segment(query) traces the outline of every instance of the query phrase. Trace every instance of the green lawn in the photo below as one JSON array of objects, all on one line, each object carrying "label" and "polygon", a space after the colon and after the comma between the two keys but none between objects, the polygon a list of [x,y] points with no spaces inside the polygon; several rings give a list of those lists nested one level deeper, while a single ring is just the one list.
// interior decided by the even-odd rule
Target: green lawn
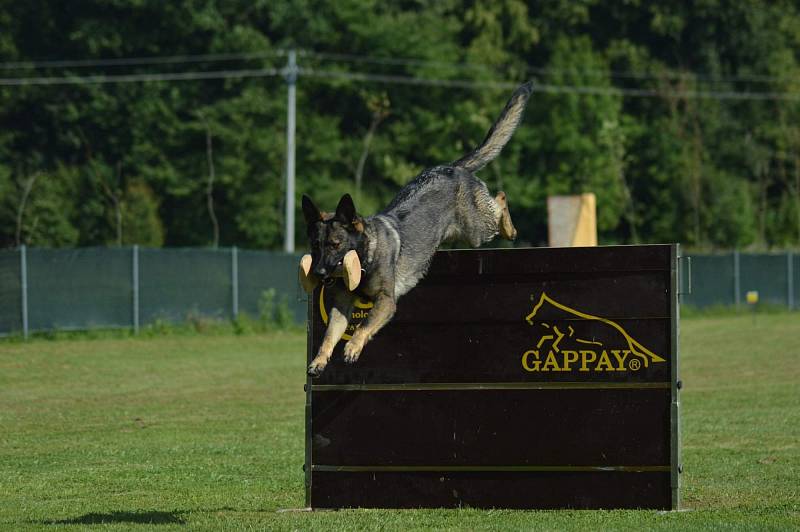
[{"label": "green lawn", "polygon": [[683,505],[693,511],[674,513],[646,511],[552,511],[542,512],[459,510],[376,511],[370,510],[306,513],[275,513],[278,508],[298,508],[304,504],[303,473],[304,336],[300,333],[237,336],[216,334],[130,338],[0,341],[0,530],[82,528],[92,525],[115,529],[144,528],[148,522],[156,529],[415,529],[440,527],[458,529],[552,529],[597,530],[620,529],[800,529],[800,314],[769,315],[687,319],[682,322],[683,432]]}]

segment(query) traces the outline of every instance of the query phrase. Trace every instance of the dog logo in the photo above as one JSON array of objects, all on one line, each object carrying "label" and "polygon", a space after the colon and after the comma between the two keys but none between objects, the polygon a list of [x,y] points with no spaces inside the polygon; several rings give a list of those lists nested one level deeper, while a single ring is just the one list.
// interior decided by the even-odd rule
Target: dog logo
[{"label": "dog logo", "polygon": [[[632,337],[617,323],[611,320],[579,311],[556,301],[543,292],[525,320],[529,325],[536,328],[537,334],[535,346],[525,351],[521,357],[522,369],[528,372],[618,372],[637,371],[654,363],[662,363],[667,361],[648,349]],[[614,338],[613,343],[600,341],[593,335],[586,335],[579,333],[588,322],[596,332],[598,327],[608,326],[608,330],[603,331],[602,338]],[[555,315],[556,319],[539,319],[543,308],[547,308],[547,315]]]},{"label": "dog logo", "polygon": [[[369,315],[369,311],[373,308],[373,302],[357,297],[354,302],[354,308],[351,313],[347,328],[341,339],[347,340],[351,339],[352,334],[360,323]],[[325,286],[322,286],[319,293],[319,311],[324,325],[328,326],[329,312],[331,305],[325,298]]]}]

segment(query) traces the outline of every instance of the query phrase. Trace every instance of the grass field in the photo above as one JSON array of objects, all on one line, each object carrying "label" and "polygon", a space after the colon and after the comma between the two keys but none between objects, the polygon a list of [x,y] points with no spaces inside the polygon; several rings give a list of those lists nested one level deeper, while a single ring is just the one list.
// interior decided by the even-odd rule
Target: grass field
[{"label": "grass field", "polygon": [[171,335],[158,337],[12,341],[0,341],[0,530],[85,528],[91,525],[112,529],[220,529],[498,529],[608,530],[613,529],[800,529],[800,314],[777,314],[760,316],[698,317],[682,321],[683,433],[683,505],[692,511],[673,513],[646,511],[524,511],[436,510],[390,511],[365,510],[307,513],[276,513],[277,509],[303,506],[303,394],[305,340],[302,333],[236,336],[231,334]]}]

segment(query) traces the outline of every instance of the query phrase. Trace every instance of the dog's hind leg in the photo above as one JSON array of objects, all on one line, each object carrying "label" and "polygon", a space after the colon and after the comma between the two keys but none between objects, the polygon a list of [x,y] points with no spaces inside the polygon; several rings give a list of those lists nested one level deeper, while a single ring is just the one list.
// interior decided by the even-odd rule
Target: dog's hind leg
[{"label": "dog's hind leg", "polygon": [[476,179],[470,184],[471,188],[467,201],[461,201],[458,212],[459,216],[461,236],[473,247],[479,247],[483,244],[492,240],[498,235],[509,240],[514,240],[517,233],[510,216],[505,192],[500,192],[493,198],[485,184]]},{"label": "dog's hind leg", "polygon": [[501,236],[508,240],[516,240],[517,232],[513,224],[508,207],[506,193],[501,190],[494,199],[497,205],[500,209],[500,214],[498,220],[498,229]]},{"label": "dog's hind leg", "polygon": [[318,376],[323,372],[331,357],[335,346],[341,338],[347,328],[349,311],[345,314],[336,307],[333,307],[330,313],[330,319],[321,345],[317,356],[313,359],[308,368],[308,374],[312,376]]}]

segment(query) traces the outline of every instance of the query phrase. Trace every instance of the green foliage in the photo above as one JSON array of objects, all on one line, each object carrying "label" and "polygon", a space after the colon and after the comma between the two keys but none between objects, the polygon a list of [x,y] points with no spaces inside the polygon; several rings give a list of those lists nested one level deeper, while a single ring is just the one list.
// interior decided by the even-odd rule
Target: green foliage
[{"label": "green foliage", "polygon": [[[507,190],[523,244],[546,242],[546,195],[592,191],[598,196],[598,222],[601,242],[630,243],[680,241],[698,248],[800,246],[800,100],[768,95],[800,93],[800,14],[794,2],[606,3],[594,1],[529,3],[521,0],[390,3],[356,0],[325,2],[277,0],[246,3],[89,1],[68,6],[37,0],[0,3],[0,63],[56,59],[89,59],[259,52],[259,58],[155,65],[4,69],[3,78],[282,68],[285,48],[386,59],[416,58],[420,63],[362,62],[301,53],[301,68],[478,81],[536,78],[541,90],[532,97],[526,120],[501,157],[480,174],[491,188]],[[26,180],[38,175],[22,212],[19,242],[42,246],[141,244],[149,246],[204,246],[212,243],[213,229],[207,202],[212,159],[214,174],[211,193],[222,245],[278,249],[283,241],[286,87],[280,76],[210,80],[108,84],[0,86],[0,247],[17,244],[17,221]],[[324,209],[332,209],[343,192],[353,193],[363,214],[375,213],[421,168],[455,160],[481,140],[508,96],[508,90],[472,90],[301,76],[297,85],[297,194],[310,193]],[[730,93],[757,93],[768,97],[742,100],[719,97]],[[617,89],[642,90],[646,97],[618,94]],[[302,243],[302,217],[297,213],[295,231]]]},{"label": "green foliage", "polygon": [[258,324],[246,313],[241,312],[231,321],[233,330],[236,335],[246,335],[251,334],[257,330]]},{"label": "green foliage", "polygon": [[134,244],[150,247],[161,247],[164,241],[164,229],[158,213],[158,202],[149,186],[143,182],[135,182],[128,185],[122,204],[123,220],[123,244],[127,245]]},{"label": "green foliage", "polygon": [[48,247],[73,246],[78,242],[79,234],[77,229],[72,222],[74,218],[77,205],[70,202],[65,202],[64,198],[74,197],[77,169],[59,165],[50,172],[38,175],[33,185],[26,205],[22,222],[22,233],[25,237],[25,242],[33,246]]},{"label": "green foliage", "polygon": [[[595,192],[598,205],[598,229],[607,234],[613,232],[626,208],[624,179],[625,133],[622,126],[621,101],[618,96],[609,94],[587,95],[574,94],[543,94],[533,102],[528,120],[535,124],[534,150],[527,155],[534,178],[523,186],[519,196],[536,204],[540,212],[545,209],[546,196]],[[556,41],[548,68],[554,72],[548,81],[555,86],[592,85],[610,89],[607,63],[593,51],[589,37],[572,38],[562,37]],[[509,185],[511,198],[517,198],[512,181]]]},{"label": "green foliage", "polygon": [[279,298],[275,289],[271,288],[262,292],[258,302],[259,314],[259,326],[262,331],[267,331],[275,329],[285,329],[294,325],[294,318],[288,302],[288,298],[286,294],[281,294]]}]

